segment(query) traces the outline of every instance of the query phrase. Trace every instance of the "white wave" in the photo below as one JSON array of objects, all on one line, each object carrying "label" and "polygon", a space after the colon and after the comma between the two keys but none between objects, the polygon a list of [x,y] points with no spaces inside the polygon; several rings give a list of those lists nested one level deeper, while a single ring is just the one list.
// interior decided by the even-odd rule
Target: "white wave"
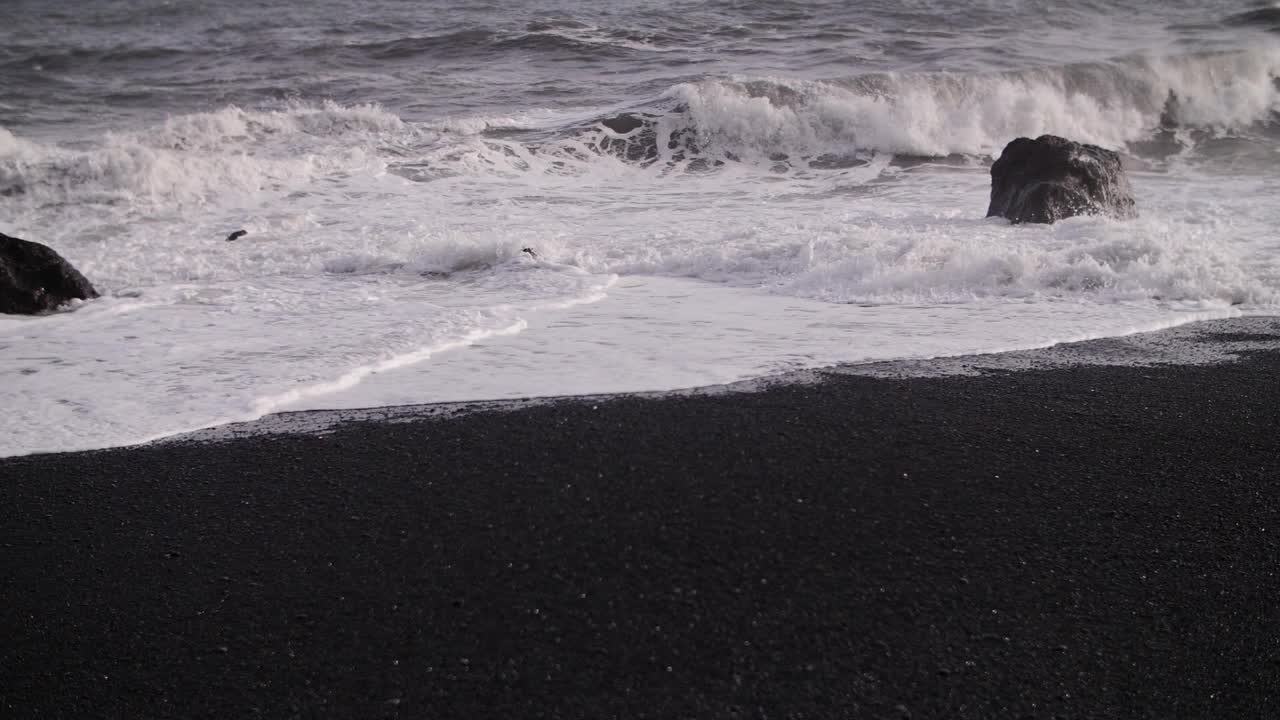
[{"label": "white wave", "polygon": [[1138,57],[1104,63],[991,74],[933,73],[890,73],[855,77],[841,82],[808,82],[774,79],[707,80],[673,87],[668,97],[684,109],[663,119],[664,138],[679,130],[692,130],[699,145],[713,152],[762,157],[783,153],[805,155],[858,150],[924,156],[997,153],[1012,138],[1050,133],[1114,148],[1149,137],[1159,127],[1169,98],[1174,96],[1177,122],[1220,132],[1238,130],[1269,119],[1280,107],[1275,81],[1280,72],[1280,50],[1260,49],[1233,53],[1171,57]]},{"label": "white wave", "polygon": [[[1131,57],[1108,62],[997,73],[885,73],[857,76],[838,81],[807,81],[777,78],[708,79],[678,85],[629,109],[656,118],[649,129],[621,135],[592,122],[628,109],[533,111],[505,116],[445,119],[427,127],[448,138],[393,166],[392,172],[423,182],[455,177],[587,176],[596,179],[683,168],[700,171],[730,163],[773,172],[809,169],[809,161],[850,158],[865,161],[876,155],[942,157],[951,155],[994,156],[1013,138],[1051,133],[1116,149],[1155,138],[1173,122],[1183,145],[1194,142],[1190,129],[1213,136],[1243,133],[1273,121],[1280,108],[1280,51],[1271,48],[1225,53],[1162,57]],[[497,128],[524,134],[497,138],[489,132]],[[636,152],[624,162],[623,143]]]},{"label": "white wave", "polygon": [[541,284],[529,283],[523,293],[512,290],[510,278],[497,292],[481,283],[435,283],[388,276],[296,278],[178,286],[149,291],[146,307],[110,299],[61,316],[18,319],[0,335],[0,346],[21,347],[0,362],[0,402],[9,409],[10,423],[0,440],[0,456],[33,452],[77,450],[137,443],[195,429],[256,418],[300,403],[323,404],[326,395],[351,390],[373,376],[436,358],[441,354],[525,330],[530,314],[599,301],[614,278],[589,278],[579,271],[567,281],[553,268]]},{"label": "white wave", "polygon": [[121,137],[137,139],[145,138],[149,144],[176,149],[222,150],[229,145],[242,144],[280,135],[307,135],[317,137],[338,137],[348,140],[362,136],[377,138],[412,130],[398,116],[373,105],[344,106],[330,101],[317,105],[294,103],[281,110],[246,110],[236,106],[229,106],[214,112],[189,114],[169,117],[162,126],[142,134],[128,133]]},{"label": "white wave", "polygon": [[871,303],[962,303],[985,298],[1026,299],[1036,298],[1081,299],[1108,302],[1144,300],[1215,305],[1271,302],[1275,291],[1243,272],[1239,254],[1225,243],[1212,243],[1171,232],[1168,223],[1147,221],[1111,228],[1108,220],[1081,217],[1046,228],[1009,230],[1001,219],[971,222],[995,226],[998,234],[976,226],[968,237],[955,233],[914,234],[880,227],[881,242],[861,247],[844,244],[812,250],[806,268],[779,284],[780,291],[836,302]]},{"label": "white wave", "polygon": [[739,247],[703,247],[623,266],[604,265],[614,271],[692,277],[735,285],[764,287],[778,293],[839,303],[896,304],[962,304],[985,299],[1111,302],[1148,301],[1215,306],[1239,304],[1272,305],[1277,299],[1274,288],[1246,271],[1241,255],[1223,243],[1202,243],[1160,233],[1159,223],[1116,229],[1101,228],[1097,219],[1071,220],[1050,228],[1021,233],[998,220],[942,223],[925,232],[899,224],[859,223],[814,240],[774,244],[765,252]]},{"label": "white wave", "polygon": [[532,260],[522,250],[517,240],[490,235],[471,235],[452,232],[437,233],[403,237],[402,242],[389,242],[380,238],[373,238],[363,250],[342,253],[322,259],[322,267],[325,272],[337,274],[357,274],[394,271],[424,274],[446,274],[492,268],[502,263]]},{"label": "white wave", "polygon": [[[858,76],[838,83],[769,79],[706,80],[676,86],[650,105],[669,108],[657,123],[654,144],[660,167],[700,157],[716,161],[741,160],[773,168],[777,159],[881,153],[929,156],[996,154],[1012,137],[1053,133],[1114,148],[1149,138],[1170,114],[1179,123],[1220,134],[1234,132],[1271,119],[1280,109],[1280,50],[1260,49],[1242,52],[1157,58],[1134,58],[1104,63],[991,74],[897,73]],[[206,204],[242,205],[315,188],[316,184],[353,175],[376,177],[388,171],[413,180],[534,174],[576,177],[618,173],[619,158],[600,154],[600,139],[611,132],[582,135],[579,129],[601,110],[524,111],[501,117],[451,118],[427,124],[409,123],[377,106],[343,106],[330,102],[317,105],[294,104],[275,110],[248,110],[237,107],[172,117],[158,127],[106,135],[72,145],[35,142],[0,127],[0,205],[17,210],[74,204],[114,205],[148,216]],[[537,139],[497,139],[484,134],[494,128],[518,128],[538,135]]]},{"label": "white wave", "polygon": [[[983,219],[988,184],[981,168],[948,173],[916,174],[893,195],[797,199],[743,203],[737,213],[713,213],[703,223],[686,214],[687,227],[650,233],[641,244],[608,227],[577,260],[591,272],[686,277],[839,303],[896,304],[957,304],[990,300],[1029,302],[1147,303],[1210,306],[1239,304],[1249,309],[1280,307],[1280,272],[1267,239],[1276,217],[1275,206],[1257,203],[1258,192],[1267,192],[1252,179],[1134,177],[1142,218],[1127,221],[1085,216],[1050,225],[1011,226],[1001,218]],[[658,227],[659,210],[646,218]]]},{"label": "white wave", "polygon": [[25,140],[0,127],[0,188],[9,204],[33,206],[81,203],[122,205],[147,212],[247,197],[264,192],[282,193],[318,178],[359,171],[377,174],[386,167],[382,155],[400,146],[429,141],[435,135],[404,123],[396,116],[373,106],[346,107],[327,102],[319,106],[294,105],[280,111],[250,111],[232,106],[213,112],[170,117],[162,126],[139,131],[109,132],[92,144],[60,145]]}]

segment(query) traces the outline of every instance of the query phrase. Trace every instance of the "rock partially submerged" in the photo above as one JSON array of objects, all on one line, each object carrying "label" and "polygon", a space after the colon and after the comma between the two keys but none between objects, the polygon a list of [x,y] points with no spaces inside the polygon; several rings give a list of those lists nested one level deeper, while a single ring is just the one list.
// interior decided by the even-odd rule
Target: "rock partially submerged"
[{"label": "rock partially submerged", "polygon": [[635,130],[651,124],[656,116],[630,113],[622,113],[615,117],[603,119],[599,121],[601,125],[618,134],[623,135],[628,134]]},{"label": "rock partially submerged", "polygon": [[1036,139],[1018,138],[1009,143],[991,169],[992,184],[991,199],[987,215],[1005,217],[1015,223],[1049,223],[1080,214],[1102,214],[1123,218],[1136,217],[1135,202],[1118,153],[1096,146],[1079,143],[1051,135],[1043,135]]},{"label": "rock partially submerged", "polygon": [[[662,116],[645,113],[623,113],[616,116],[599,120],[598,124],[612,132],[599,138],[597,145],[602,152],[614,155],[626,161],[647,164],[655,161],[661,156],[658,123]],[[696,153],[697,149],[693,142],[693,132],[684,128],[676,128],[666,140],[667,149],[672,151],[672,160],[678,161],[684,159],[685,152]],[[675,112],[682,112],[683,108],[677,108]]]},{"label": "rock partially submerged", "polygon": [[71,300],[97,298],[98,294],[89,281],[67,261],[48,246],[0,234],[0,313],[15,314],[36,314],[51,311]]}]

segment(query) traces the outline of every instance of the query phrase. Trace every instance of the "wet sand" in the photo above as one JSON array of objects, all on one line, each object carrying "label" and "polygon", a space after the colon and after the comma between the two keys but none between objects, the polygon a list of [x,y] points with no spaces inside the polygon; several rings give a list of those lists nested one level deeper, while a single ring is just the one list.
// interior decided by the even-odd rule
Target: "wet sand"
[{"label": "wet sand", "polygon": [[[928,377],[826,373],[745,392],[631,396],[450,409],[389,421],[365,419],[302,433],[182,441],[108,451],[0,459],[0,715],[7,717],[201,718],[282,717],[421,718],[777,718],[1266,717],[1280,699],[1280,351],[1254,350],[1230,362],[1152,366],[1038,365],[1015,371],[976,361],[977,374]],[[1240,324],[1206,323],[1198,343],[1276,343],[1276,321]]]}]

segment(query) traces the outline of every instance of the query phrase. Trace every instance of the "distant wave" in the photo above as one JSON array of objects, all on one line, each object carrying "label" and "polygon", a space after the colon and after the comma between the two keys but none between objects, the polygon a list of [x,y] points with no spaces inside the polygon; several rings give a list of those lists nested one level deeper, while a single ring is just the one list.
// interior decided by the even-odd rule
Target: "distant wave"
[{"label": "distant wave", "polygon": [[159,60],[169,60],[186,55],[189,51],[179,48],[158,46],[144,47],[131,46],[123,44],[108,48],[71,48],[54,52],[43,51],[21,54],[0,64],[0,69],[13,71],[33,69],[56,72],[66,71],[85,63],[102,64],[117,64],[140,63]]},{"label": "distant wave", "polygon": [[321,56],[336,52],[355,53],[377,61],[395,61],[438,57],[447,58],[481,58],[507,55],[515,51],[603,60],[630,56],[638,52],[662,52],[670,38],[662,33],[622,28],[600,28],[572,21],[531,23],[524,31],[508,31],[474,28],[438,34],[405,37],[371,42],[340,44],[317,44],[300,51],[306,56]]},{"label": "distant wave", "polygon": [[[634,57],[638,54],[663,52],[674,49],[674,39],[667,33],[637,29],[597,27],[571,21],[531,23],[523,30],[471,28],[436,34],[413,35],[355,42],[340,42],[331,37],[321,37],[308,43],[282,50],[287,55],[273,56],[273,61],[287,61],[291,53],[294,59],[312,61],[338,55],[366,61],[387,62],[439,59],[500,59],[519,53],[551,58],[604,61]],[[121,44],[106,48],[78,47],[51,49],[47,47],[9,47],[0,63],[0,69],[16,72],[65,72],[90,64],[129,66],[164,66],[184,58],[210,63],[229,50],[223,47],[200,47],[136,46]],[[259,47],[242,47],[234,51],[258,55],[265,50]]]},{"label": "distant wave", "polygon": [[329,53],[336,50],[361,53],[371,58],[381,60],[395,60],[439,53],[453,53],[457,51],[463,51],[492,42],[496,35],[494,31],[478,29],[470,29],[461,31],[432,35],[405,37],[382,41],[339,45],[322,44],[313,46],[303,51],[307,56]]}]

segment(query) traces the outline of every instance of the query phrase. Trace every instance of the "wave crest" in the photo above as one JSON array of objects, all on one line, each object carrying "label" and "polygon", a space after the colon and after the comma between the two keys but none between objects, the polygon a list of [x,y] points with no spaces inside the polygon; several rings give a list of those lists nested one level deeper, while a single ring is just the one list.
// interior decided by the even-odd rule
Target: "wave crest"
[{"label": "wave crest", "polygon": [[1273,124],[1280,109],[1280,51],[1256,51],[1161,58],[1132,58],[1111,62],[993,74],[933,73],[876,73],[830,82],[759,79],[707,80],[675,86],[663,98],[636,113],[605,119],[592,143],[604,151],[634,161],[684,161],[692,152],[712,161],[752,159],[763,162],[875,153],[931,157],[996,154],[1011,138],[1049,133],[1114,148],[1147,140],[1175,126],[1221,135]]},{"label": "wave crest", "polygon": [[141,132],[107,133],[98,144],[87,149],[40,143],[22,138],[0,127],[0,197],[19,199],[39,206],[81,202],[133,205],[148,210],[273,189],[286,189],[325,174],[382,165],[379,155],[384,149],[415,140],[427,133],[406,124],[396,116],[372,105],[346,107],[328,102],[319,106],[296,106],[276,111],[249,111],[233,106],[213,112],[170,117],[162,126]]}]

